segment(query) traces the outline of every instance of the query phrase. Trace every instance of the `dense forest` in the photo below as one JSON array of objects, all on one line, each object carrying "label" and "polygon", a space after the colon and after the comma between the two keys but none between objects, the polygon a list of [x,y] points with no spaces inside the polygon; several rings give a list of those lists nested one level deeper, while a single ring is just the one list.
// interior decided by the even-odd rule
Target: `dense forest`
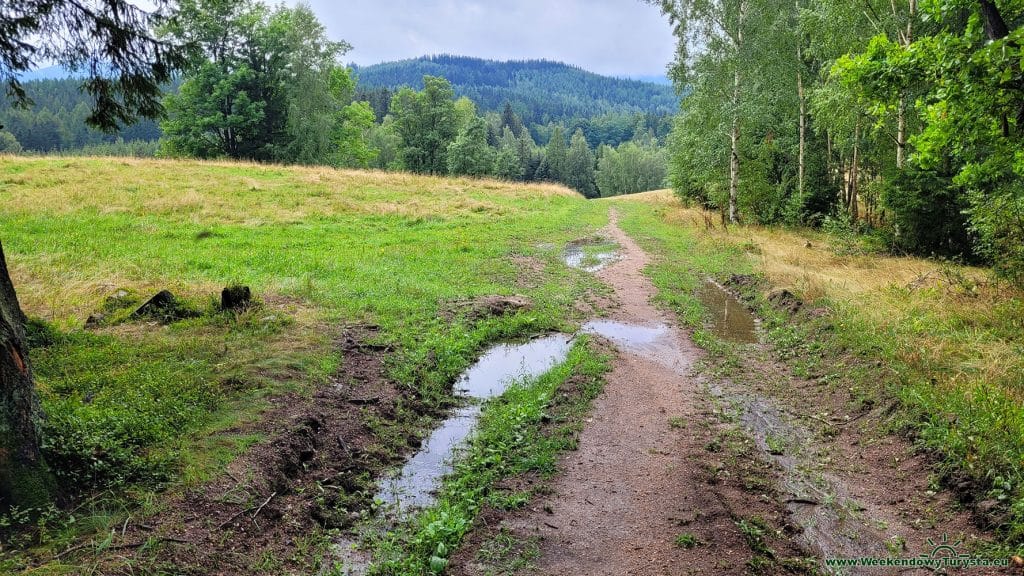
[{"label": "dense forest", "polygon": [[[393,90],[359,85],[367,71],[392,69],[387,65],[355,71],[338,63],[350,46],[329,40],[322,26],[307,6],[271,8],[259,2],[220,3],[184,3],[178,20],[163,33],[196,48],[189,65],[164,99],[167,115],[162,122],[143,121],[108,134],[85,125],[93,101],[80,91],[80,79],[27,81],[27,92],[36,104],[30,109],[0,106],[0,150],[206,158],[226,158],[285,163],[491,177],[508,180],[561,182],[590,198],[663,188],[667,169],[662,143],[672,123],[661,109],[655,114],[641,111],[637,103],[660,92],[673,97],[671,88],[603,77],[551,62],[523,63],[511,67],[474,59],[438,59],[450,64],[443,69],[464,82],[494,83],[496,70],[514,70],[519,82],[548,90],[589,90],[572,114],[601,113],[592,117],[565,117],[558,99],[532,111],[549,121],[545,125],[529,124],[517,110],[524,109],[523,101],[503,101],[499,109],[490,109],[467,96],[458,96],[455,85],[444,77],[427,75],[418,79],[419,90],[406,86]],[[545,72],[533,78],[523,66]],[[511,90],[504,95],[514,99],[521,94]],[[477,76],[468,75],[475,65],[481,70]]]},{"label": "dense forest", "polygon": [[0,99],[0,151],[15,151],[48,152],[72,150],[81,150],[97,152],[105,150],[127,153],[133,150],[146,150],[148,155],[152,155],[156,149],[154,143],[161,135],[157,121],[143,119],[114,133],[107,133],[88,127],[86,121],[93,104],[93,99],[81,91],[81,80],[69,79],[48,79],[25,82],[25,89],[34,106],[27,108],[14,107],[9,99]]},{"label": "dense forest", "polygon": [[673,21],[679,41],[673,80],[689,90],[671,137],[670,181],[683,198],[721,211],[726,221],[825,225],[837,231],[864,232],[892,251],[986,261],[1017,282],[1024,280],[1024,188],[1020,151],[1024,132],[1024,75],[1020,62],[1024,17],[1022,4],[942,0],[918,4],[915,0],[866,0],[858,3],[817,0],[713,0],[694,2],[666,0],[658,3]]},{"label": "dense forest", "polygon": [[[581,128],[592,148],[604,144],[615,146],[632,138],[638,121],[661,137],[668,133],[671,118],[678,110],[679,98],[671,87],[633,80],[602,76],[563,63],[540,60],[513,61],[505,62],[449,55],[439,55],[354,68],[361,88],[371,94],[382,91],[386,95],[404,86],[423,89],[423,76],[439,76],[450,80],[457,97],[469,97],[485,112],[500,112],[508,101],[536,139],[546,142],[554,123],[560,123],[569,133]],[[370,101],[388,102],[387,98],[376,97]]]}]

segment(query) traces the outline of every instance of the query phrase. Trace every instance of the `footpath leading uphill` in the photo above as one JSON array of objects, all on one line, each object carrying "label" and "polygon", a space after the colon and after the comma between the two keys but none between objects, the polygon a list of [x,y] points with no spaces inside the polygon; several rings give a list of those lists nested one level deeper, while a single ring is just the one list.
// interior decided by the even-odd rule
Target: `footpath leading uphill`
[{"label": "footpath leading uphill", "polygon": [[[692,569],[711,570],[721,562],[743,561],[744,537],[731,519],[730,503],[708,495],[702,469],[696,460],[705,455],[702,431],[697,426],[673,427],[672,422],[699,422],[702,418],[697,381],[687,376],[701,353],[668,316],[650,304],[655,289],[643,274],[648,256],[620,229],[614,212],[605,234],[621,246],[621,259],[596,274],[613,289],[618,305],[608,322],[598,323],[598,329],[622,351],[607,378],[604,394],[594,403],[593,416],[581,435],[578,451],[570,453],[563,463],[564,475],[557,480],[553,493],[536,512],[515,523],[522,533],[538,532],[544,537],[537,571],[546,574],[676,574]],[[674,544],[680,521],[699,511],[703,522],[717,535],[697,556]]]},{"label": "footpath leading uphill", "polygon": [[[618,215],[613,207],[609,225],[601,234],[620,245],[620,259],[595,274],[615,292],[610,318],[588,323],[583,329],[612,341],[619,353],[579,438],[578,449],[564,456],[548,493],[523,510],[496,514],[470,536],[450,567],[450,573],[479,575],[495,573],[487,552],[500,537],[530,552],[531,561],[501,568],[500,574],[615,575],[829,573],[824,557],[914,557],[931,553],[927,538],[975,531],[967,513],[956,509],[948,495],[928,492],[926,465],[903,441],[843,437],[841,446],[829,445],[779,414],[796,415],[762,385],[769,380],[789,379],[788,385],[801,386],[781,365],[766,358],[766,344],[746,344],[741,360],[748,377],[722,378],[706,369],[715,364],[670,315],[651,304],[656,290],[644,272],[650,258],[618,225]],[[841,568],[836,573],[902,574],[933,571],[903,567]],[[866,466],[834,466],[833,457],[860,459]],[[1006,573],[1007,568],[973,568],[971,574]],[[870,461],[883,459],[898,465],[870,467]],[[772,443],[778,441],[805,443],[782,449]],[[930,493],[925,504],[913,495]]]}]

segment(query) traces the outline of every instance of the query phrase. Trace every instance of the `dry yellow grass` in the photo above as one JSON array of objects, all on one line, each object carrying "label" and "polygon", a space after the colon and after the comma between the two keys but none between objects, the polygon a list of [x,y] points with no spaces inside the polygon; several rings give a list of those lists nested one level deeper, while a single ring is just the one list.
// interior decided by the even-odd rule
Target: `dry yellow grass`
[{"label": "dry yellow grass", "polygon": [[320,215],[346,213],[427,216],[473,212],[499,215],[516,212],[515,199],[577,196],[574,192],[560,185],[542,184],[527,185],[492,180],[436,177],[374,171],[338,170],[321,167],[289,167],[249,163],[117,158],[9,158],[15,170],[0,170],[0,189],[4,194],[3,211],[59,214],[93,208],[101,213],[139,212],[151,215],[172,215],[214,223],[259,224],[269,222],[297,222]]},{"label": "dry yellow grass", "polygon": [[668,222],[696,230],[698,234],[744,246],[754,268],[765,276],[772,285],[787,288],[809,302],[827,298],[833,307],[847,307],[867,329],[897,337],[901,358],[916,366],[947,366],[948,379],[940,385],[964,393],[980,383],[997,383],[1015,395],[1024,397],[1020,374],[1024,374],[1024,360],[1019,344],[1006,338],[1014,323],[1007,315],[1020,314],[1015,310],[1003,310],[1003,303],[1020,301],[1020,291],[993,280],[989,271],[980,268],[942,264],[922,258],[877,255],[837,254],[827,236],[814,231],[744,226],[721,227],[717,213],[711,217],[716,227],[708,231],[702,211],[684,207],[668,189],[614,199],[653,204]]},{"label": "dry yellow grass", "polygon": [[[751,251],[751,256],[756,259],[760,270],[776,285],[795,288],[808,297],[828,296],[846,298],[852,295],[876,291],[894,286],[905,287],[927,275],[936,275],[940,267],[936,262],[920,258],[876,255],[839,255],[834,251],[825,235],[809,230],[794,231],[785,229],[748,226],[720,227],[718,214],[710,215],[716,229],[704,230],[704,212],[694,208],[683,207],[670,190],[660,190],[619,198],[628,201],[639,201],[656,205],[663,209],[667,221],[701,230],[708,234],[742,243],[747,242],[758,248]],[[959,271],[977,280],[987,278],[987,272],[979,268],[959,267]]]}]

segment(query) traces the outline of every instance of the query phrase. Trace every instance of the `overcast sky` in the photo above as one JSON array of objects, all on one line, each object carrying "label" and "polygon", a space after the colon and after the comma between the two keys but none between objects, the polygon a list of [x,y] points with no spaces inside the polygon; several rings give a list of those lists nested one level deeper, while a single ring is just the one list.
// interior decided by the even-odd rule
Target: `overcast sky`
[{"label": "overcast sky", "polygon": [[[452,54],[503,60],[544,58],[573,64],[597,73],[619,76],[663,75],[674,54],[674,41],[669,24],[656,7],[634,0],[306,0],[334,39],[343,39],[355,47],[342,60],[364,65],[431,54]],[[295,5],[299,0],[288,0],[289,4]]]}]

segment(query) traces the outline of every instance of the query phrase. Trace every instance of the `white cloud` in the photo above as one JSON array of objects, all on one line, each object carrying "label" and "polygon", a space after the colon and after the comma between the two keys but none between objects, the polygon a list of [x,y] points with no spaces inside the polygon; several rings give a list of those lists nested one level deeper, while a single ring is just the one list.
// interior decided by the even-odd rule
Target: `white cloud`
[{"label": "white cloud", "polygon": [[656,8],[636,0],[346,0],[306,0],[334,38],[346,40],[355,47],[345,59],[363,65],[386,61],[442,53],[504,60],[543,58],[567,62],[601,74],[626,76],[663,74],[674,53],[674,41],[669,24]]}]

